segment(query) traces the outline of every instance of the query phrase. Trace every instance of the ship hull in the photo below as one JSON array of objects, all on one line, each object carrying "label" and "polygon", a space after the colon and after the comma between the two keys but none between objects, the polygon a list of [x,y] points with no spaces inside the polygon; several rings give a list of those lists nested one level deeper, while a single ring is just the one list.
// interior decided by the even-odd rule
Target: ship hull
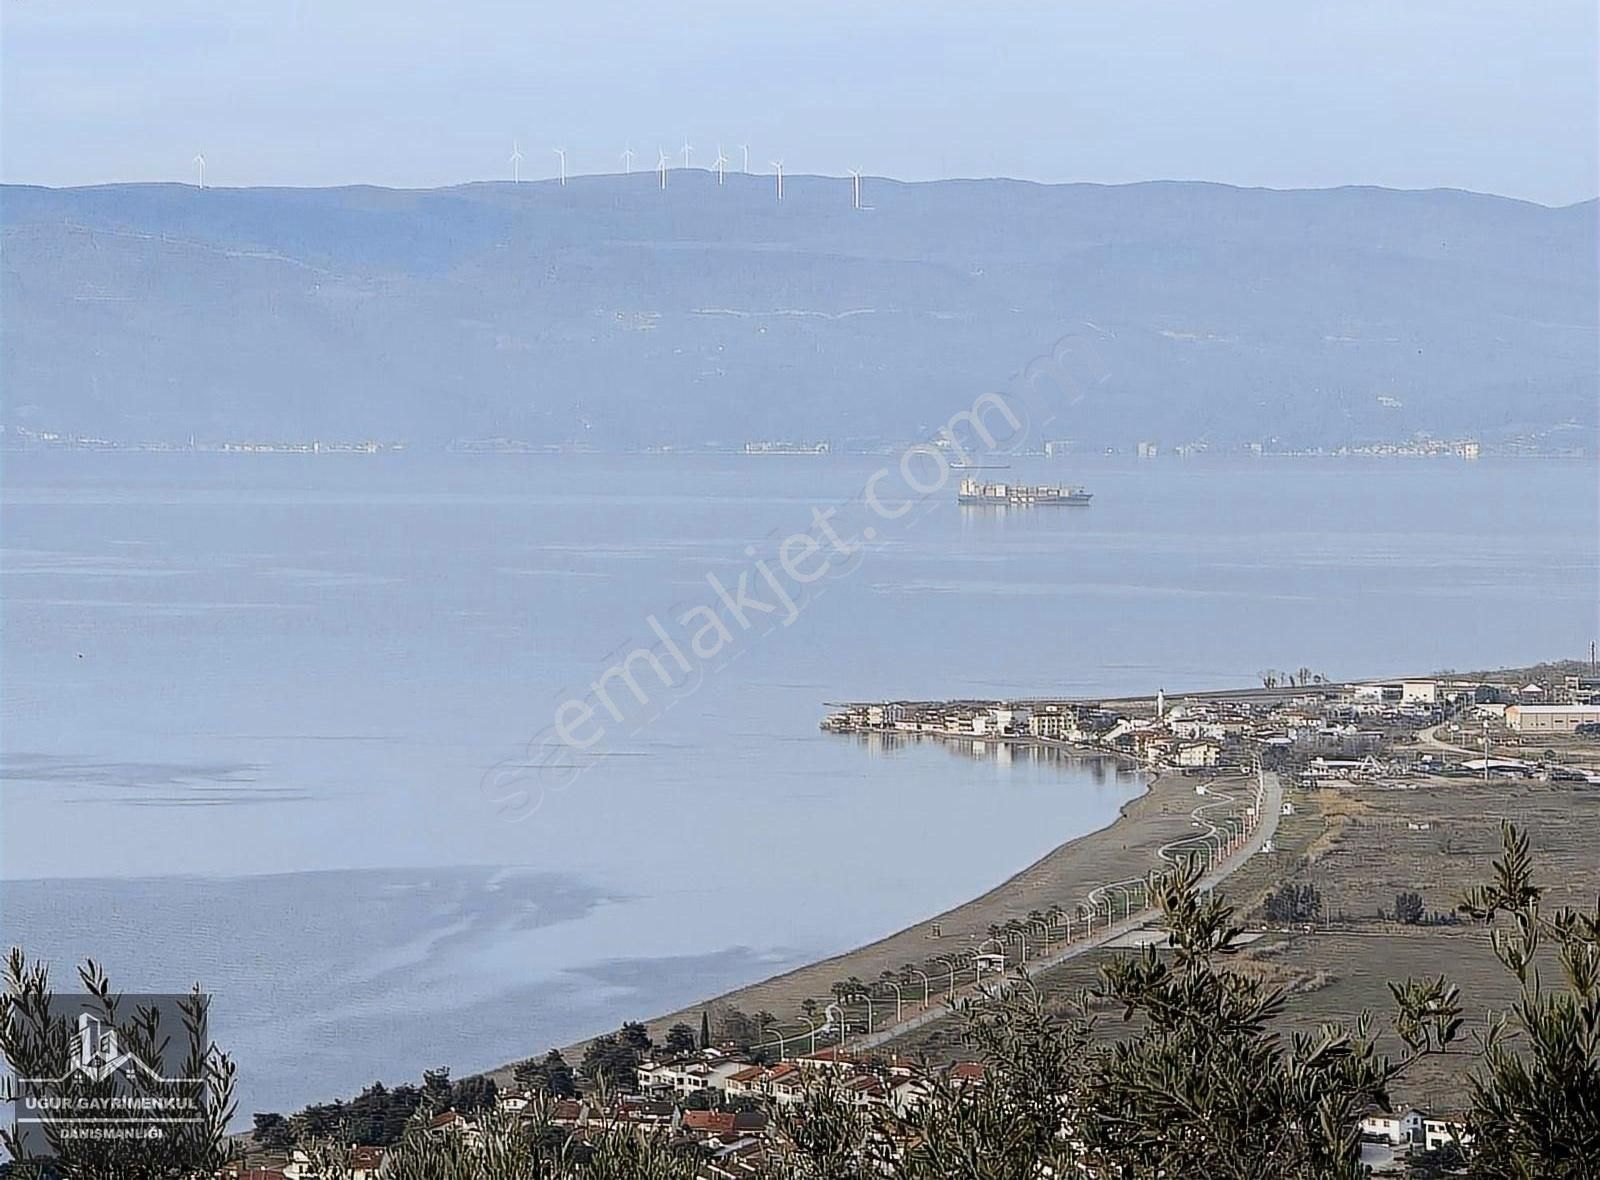
[{"label": "ship hull", "polygon": [[992,497],[965,495],[958,495],[957,503],[964,506],[997,507],[1029,507],[1042,506],[1085,507],[1090,506],[1093,497],[1092,493],[1078,493],[1061,496],[1036,498],[1020,497]]}]

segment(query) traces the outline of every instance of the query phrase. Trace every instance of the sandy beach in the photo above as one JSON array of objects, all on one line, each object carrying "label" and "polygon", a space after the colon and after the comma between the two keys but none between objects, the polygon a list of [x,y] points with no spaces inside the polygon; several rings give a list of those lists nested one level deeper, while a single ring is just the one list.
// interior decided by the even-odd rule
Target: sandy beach
[{"label": "sandy beach", "polygon": [[[701,1013],[731,1007],[749,1013],[768,1010],[787,1026],[794,1027],[800,1004],[808,997],[824,1002],[833,983],[852,977],[873,981],[885,970],[898,971],[905,963],[920,964],[932,956],[978,947],[990,926],[1057,904],[1069,909],[1100,883],[1141,875],[1160,866],[1157,851],[1163,844],[1192,832],[1190,813],[1196,803],[1195,784],[1203,780],[1167,771],[1148,778],[1144,792],[1127,802],[1110,825],[1065,843],[976,898],[871,943],[644,1021],[658,1042],[669,1027],[680,1022],[699,1029]],[[587,1040],[561,1048],[564,1055],[575,1064]],[[510,1079],[510,1065],[490,1072],[498,1083]],[[915,855],[914,845],[901,844],[893,855]]]}]

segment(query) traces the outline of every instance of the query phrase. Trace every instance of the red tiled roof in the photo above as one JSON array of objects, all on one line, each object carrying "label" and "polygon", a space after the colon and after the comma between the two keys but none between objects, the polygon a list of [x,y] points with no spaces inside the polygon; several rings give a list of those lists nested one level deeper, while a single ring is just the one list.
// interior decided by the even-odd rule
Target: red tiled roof
[{"label": "red tiled roof", "polygon": [[705,1111],[692,1110],[683,1112],[682,1123],[683,1129],[716,1134],[726,1134],[734,1131],[735,1121],[733,1112],[723,1111]]}]

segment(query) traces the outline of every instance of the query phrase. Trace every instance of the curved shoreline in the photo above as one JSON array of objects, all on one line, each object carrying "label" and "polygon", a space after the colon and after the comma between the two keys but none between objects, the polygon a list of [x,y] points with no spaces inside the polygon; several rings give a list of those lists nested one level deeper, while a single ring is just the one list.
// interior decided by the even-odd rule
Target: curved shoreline
[{"label": "curved shoreline", "polygon": [[[1166,842],[1189,834],[1194,780],[1180,773],[1136,770],[1145,780],[1143,790],[1125,802],[1111,823],[1068,840],[978,896],[879,939],[642,1021],[658,1041],[672,1024],[685,1023],[698,1028],[700,1013],[730,1006],[752,1013],[765,1009],[790,1023],[804,998],[824,999],[833,982],[853,976],[868,980],[908,962],[919,963],[933,955],[972,948],[987,936],[987,927],[1057,903],[1068,906],[1097,884],[1142,875],[1157,866],[1156,850]],[[559,1047],[574,1063],[591,1037]],[[512,1062],[485,1072],[499,1084],[510,1080]],[[932,937],[931,928],[939,925],[940,938]],[[1114,758],[1097,751],[1092,756]]]}]

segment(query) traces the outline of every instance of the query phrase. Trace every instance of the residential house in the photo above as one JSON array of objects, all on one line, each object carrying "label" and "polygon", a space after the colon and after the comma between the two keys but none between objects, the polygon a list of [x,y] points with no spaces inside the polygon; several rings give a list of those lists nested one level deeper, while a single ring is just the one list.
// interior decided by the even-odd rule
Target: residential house
[{"label": "residential house", "polygon": [[1464,1120],[1458,1118],[1436,1117],[1426,1117],[1423,1122],[1423,1133],[1422,1140],[1424,1149],[1430,1151],[1437,1150],[1448,1144],[1455,1143],[1465,1145],[1470,1143],[1471,1137],[1467,1134]]},{"label": "residential house", "polygon": [[865,1108],[889,1105],[889,1092],[882,1079],[873,1074],[863,1073],[843,1079],[839,1084],[839,1093],[842,1098],[856,1108]]},{"label": "residential house", "polygon": [[[351,1146],[346,1157],[347,1171],[341,1176],[341,1180],[377,1180],[381,1170],[385,1153],[383,1148],[368,1146]],[[288,1162],[281,1171],[274,1173],[283,1180],[321,1180],[321,1170],[313,1165],[307,1153],[297,1147],[292,1152]],[[240,1173],[241,1180],[259,1180],[254,1173],[259,1170],[271,1174],[271,1170],[262,1169]]]},{"label": "residential house", "polygon": [[1370,1111],[1360,1120],[1359,1131],[1362,1136],[1379,1140],[1393,1146],[1398,1146],[1422,1142],[1424,1116],[1416,1110],[1407,1109],[1402,1111]]},{"label": "residential house", "polygon": [[1183,768],[1210,768],[1218,766],[1221,760],[1221,745],[1213,742],[1191,742],[1179,746],[1175,758],[1176,765]]},{"label": "residential house", "polygon": [[795,1102],[802,1098],[806,1083],[806,1075],[795,1061],[787,1060],[771,1066],[749,1066],[731,1075],[725,1083],[725,1093],[730,1097],[746,1097],[767,1100],[782,1104]]}]

